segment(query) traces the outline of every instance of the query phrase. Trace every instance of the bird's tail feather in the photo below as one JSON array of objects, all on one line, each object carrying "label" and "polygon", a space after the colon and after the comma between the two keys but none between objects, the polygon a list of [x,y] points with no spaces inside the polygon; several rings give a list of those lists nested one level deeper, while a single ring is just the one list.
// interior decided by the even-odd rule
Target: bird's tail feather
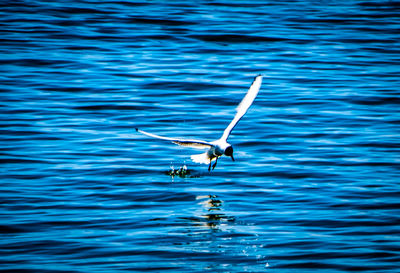
[{"label": "bird's tail feather", "polygon": [[207,152],[201,154],[191,155],[191,157],[192,161],[197,163],[204,164],[210,164],[211,161],[209,157]]}]

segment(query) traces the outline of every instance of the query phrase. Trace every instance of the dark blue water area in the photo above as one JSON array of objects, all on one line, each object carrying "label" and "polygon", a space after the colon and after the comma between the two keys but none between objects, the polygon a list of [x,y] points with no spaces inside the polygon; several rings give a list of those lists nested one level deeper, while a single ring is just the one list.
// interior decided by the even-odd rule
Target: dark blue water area
[{"label": "dark blue water area", "polygon": [[[385,272],[397,272],[400,264],[400,1],[118,1],[8,1],[0,6],[0,272]],[[214,171],[208,172],[208,166],[192,163],[189,156],[200,151],[149,138],[135,131],[136,127],[165,136],[211,140],[218,139],[235,114],[235,108],[257,74],[264,74],[263,84],[254,103],[228,139],[234,148],[235,163],[228,157],[222,157]],[[187,167],[187,174],[170,175],[171,168],[177,169]]]}]

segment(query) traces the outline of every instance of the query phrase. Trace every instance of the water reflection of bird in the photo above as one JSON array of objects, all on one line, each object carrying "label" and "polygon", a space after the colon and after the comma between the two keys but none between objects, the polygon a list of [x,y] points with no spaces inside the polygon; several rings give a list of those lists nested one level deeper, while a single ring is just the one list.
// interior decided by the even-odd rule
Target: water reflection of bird
[{"label": "water reflection of bird", "polygon": [[209,211],[216,210],[220,210],[221,207],[223,202],[221,200],[220,201],[216,195],[206,195],[204,196],[197,196],[196,199],[199,200],[205,200],[199,203]]},{"label": "water reflection of bird", "polygon": [[[217,140],[211,142],[200,140],[186,139],[182,139],[166,137],[157,135],[140,130],[136,127],[136,131],[151,137],[169,141],[179,145],[184,146],[195,148],[204,148],[208,149],[205,153],[193,155],[192,154],[191,158],[194,162],[202,164],[209,164],[208,170],[214,169],[216,167],[218,158],[223,155],[231,157],[234,162],[233,149],[231,144],[227,142],[229,136],[233,129],[240,120],[244,115],[253,102],[257,95],[261,86],[262,80],[262,75],[258,75],[254,80],[249,89],[247,93],[238,106],[237,111],[235,116],[228,126],[224,131],[222,136]],[[211,164],[214,159],[215,162],[212,166]]]},{"label": "water reflection of bird", "polygon": [[205,221],[208,227],[214,229],[218,228],[221,224],[223,222],[234,221],[234,217],[227,216],[227,215],[223,213],[221,209],[223,203],[217,196],[213,195],[208,195],[206,196],[197,196],[198,201],[199,200],[203,200],[203,201],[199,203],[202,204],[205,209],[207,209],[207,213],[200,216],[205,220]]}]

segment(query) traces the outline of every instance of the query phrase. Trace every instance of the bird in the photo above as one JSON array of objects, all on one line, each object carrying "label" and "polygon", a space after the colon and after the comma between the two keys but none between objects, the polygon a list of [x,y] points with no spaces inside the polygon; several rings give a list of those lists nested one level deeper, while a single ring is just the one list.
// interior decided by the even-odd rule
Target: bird
[{"label": "bird", "polygon": [[[172,142],[173,143],[182,146],[194,148],[207,149],[207,151],[200,154],[192,155],[191,158],[193,162],[203,164],[208,164],[208,171],[214,170],[220,157],[224,155],[230,157],[234,162],[233,152],[233,148],[231,144],[227,142],[229,136],[234,128],[245,114],[255,99],[261,87],[263,75],[256,76],[246,94],[236,109],[236,114],[224,131],[222,135],[219,139],[210,142],[201,140],[189,139],[185,139],[166,137],[147,132],[137,128],[136,131],[150,137]],[[212,165],[213,159],[215,161]]]}]

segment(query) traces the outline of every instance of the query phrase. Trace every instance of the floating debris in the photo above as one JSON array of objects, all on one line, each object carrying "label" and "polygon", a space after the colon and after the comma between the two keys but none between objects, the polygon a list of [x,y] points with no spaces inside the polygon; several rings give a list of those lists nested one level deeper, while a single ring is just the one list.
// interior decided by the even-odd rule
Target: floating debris
[{"label": "floating debris", "polygon": [[173,177],[175,176],[184,177],[188,177],[190,175],[191,171],[187,168],[186,164],[185,164],[177,169],[176,170],[172,164],[171,163],[170,170],[166,172],[168,175]]}]

